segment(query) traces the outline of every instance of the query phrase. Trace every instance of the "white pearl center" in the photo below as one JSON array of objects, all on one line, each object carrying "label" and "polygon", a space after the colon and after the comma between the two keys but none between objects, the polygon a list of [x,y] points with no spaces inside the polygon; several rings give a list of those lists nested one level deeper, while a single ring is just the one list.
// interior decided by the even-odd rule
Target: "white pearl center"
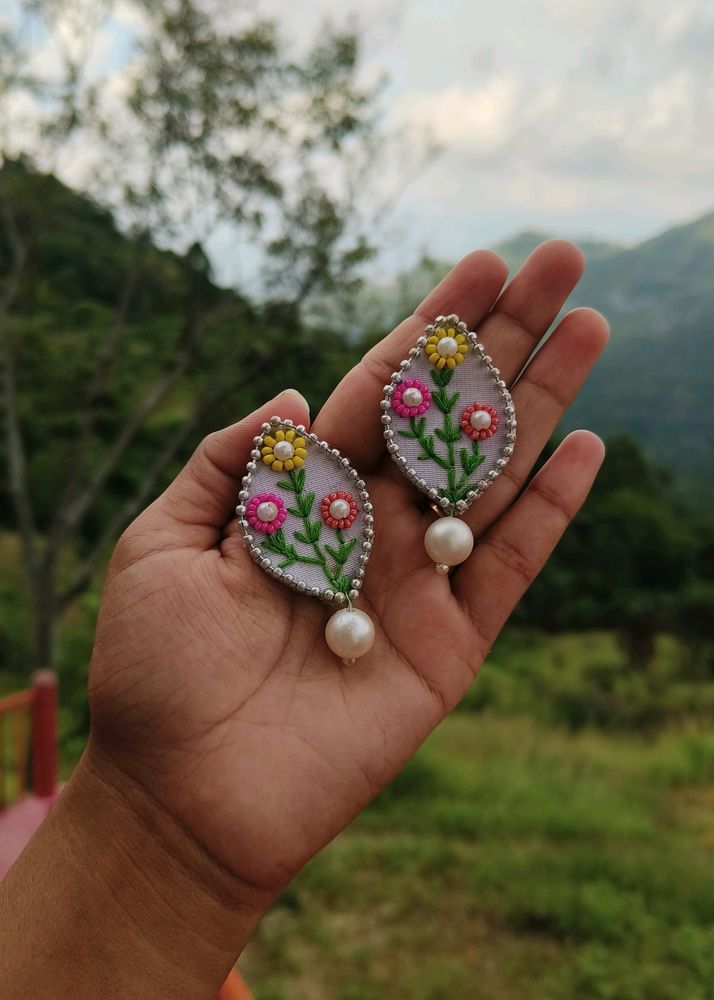
[{"label": "white pearl center", "polygon": [[456,339],[452,337],[444,337],[437,342],[437,352],[442,357],[452,357],[458,353],[458,345]]},{"label": "white pearl center", "polygon": [[348,661],[355,659],[367,653],[374,643],[375,631],[372,621],[364,612],[354,609],[341,609],[331,616],[326,625],[325,634],[327,644],[334,654]]},{"label": "white pearl center", "polygon": [[427,553],[435,563],[450,566],[458,565],[466,560],[473,550],[474,540],[471,529],[461,519],[454,517],[442,517],[430,525],[425,534],[424,542]]},{"label": "white pearl center", "polygon": [[289,441],[278,441],[273,449],[274,454],[276,458],[281,461],[286,461],[293,458],[294,452],[294,447]]},{"label": "white pearl center", "polygon": [[487,411],[481,410],[476,410],[471,414],[470,421],[471,427],[476,430],[483,430],[487,429],[491,426],[492,420],[491,416]]},{"label": "white pearl center", "polygon": [[409,387],[402,393],[402,402],[408,407],[419,407],[423,402],[423,394],[417,387]]},{"label": "white pearl center", "polygon": [[273,501],[264,501],[259,504],[256,511],[256,516],[261,522],[270,523],[276,519],[278,515],[278,507]]},{"label": "white pearl center", "polygon": [[331,502],[329,509],[330,516],[336,520],[341,520],[347,518],[352,510],[347,500],[341,498],[337,498]]}]

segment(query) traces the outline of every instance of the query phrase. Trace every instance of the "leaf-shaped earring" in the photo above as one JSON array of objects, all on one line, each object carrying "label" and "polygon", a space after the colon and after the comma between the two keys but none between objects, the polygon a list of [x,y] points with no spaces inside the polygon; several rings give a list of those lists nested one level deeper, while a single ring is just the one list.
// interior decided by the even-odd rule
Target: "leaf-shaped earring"
[{"label": "leaf-shaped earring", "polygon": [[437,572],[445,573],[468,558],[474,546],[473,533],[460,517],[502,471],[513,452],[516,426],[514,405],[505,383],[473,332],[456,316],[439,316],[418,340],[385,389],[382,420],[388,451],[407,478],[427,495],[441,517],[427,528],[424,541],[428,555],[434,560]]},{"label": "leaf-shaped earring", "polygon": [[243,479],[236,513],[250,554],[262,569],[291,588],[339,608],[328,620],[324,634],[329,648],[348,664],[368,652],[374,643],[375,629],[370,617],[351,606],[359,596],[374,536],[372,507],[365,483],[339,451],[293,422],[274,416],[254,439],[254,447]]}]

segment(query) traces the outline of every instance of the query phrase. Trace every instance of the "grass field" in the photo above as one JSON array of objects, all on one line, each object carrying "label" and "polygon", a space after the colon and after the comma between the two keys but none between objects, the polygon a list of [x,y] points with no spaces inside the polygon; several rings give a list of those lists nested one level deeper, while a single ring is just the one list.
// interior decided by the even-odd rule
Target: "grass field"
[{"label": "grass field", "polygon": [[[693,663],[690,649],[663,635],[646,670],[630,669],[613,633],[542,635],[511,629],[499,641],[460,709],[438,728],[398,778],[357,821],[306,868],[267,917],[239,963],[258,1000],[710,1000],[714,994],[714,684],[708,669]],[[87,725],[83,677],[72,687],[67,676],[62,687],[64,772],[67,776],[81,749]],[[17,689],[18,680],[0,676],[0,688]]]},{"label": "grass field", "polygon": [[498,716],[490,709],[480,713],[460,712],[444,722],[395,782],[357,822],[309,865],[268,916],[240,963],[259,1000],[555,1000],[586,997],[607,1000],[705,1000],[714,996],[714,735],[699,724],[644,737],[583,730],[577,733],[519,717]]}]

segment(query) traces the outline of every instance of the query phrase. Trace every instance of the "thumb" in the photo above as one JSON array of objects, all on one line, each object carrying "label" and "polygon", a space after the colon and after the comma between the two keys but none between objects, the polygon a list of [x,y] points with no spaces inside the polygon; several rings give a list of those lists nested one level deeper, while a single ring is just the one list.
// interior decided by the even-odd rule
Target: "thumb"
[{"label": "thumb", "polygon": [[183,536],[177,541],[181,545],[211,548],[219,539],[223,528],[232,515],[240,488],[240,481],[248,461],[254,438],[260,431],[260,426],[274,415],[308,426],[310,417],[309,404],[296,389],[287,389],[239,422],[210,434],[203,439],[185,466],[167,489],[138,519],[153,531],[168,527],[175,541],[178,527]]}]

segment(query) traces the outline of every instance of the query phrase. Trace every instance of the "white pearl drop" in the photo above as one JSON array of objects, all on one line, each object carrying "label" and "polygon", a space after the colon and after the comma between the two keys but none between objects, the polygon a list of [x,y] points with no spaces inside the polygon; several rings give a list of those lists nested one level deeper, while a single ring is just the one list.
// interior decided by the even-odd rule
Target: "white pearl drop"
[{"label": "white pearl drop", "polygon": [[452,357],[456,355],[458,351],[458,345],[456,339],[451,337],[444,337],[437,342],[437,352],[442,357]]},{"label": "white pearl drop", "polygon": [[351,510],[349,502],[341,498],[337,498],[330,504],[329,511],[331,517],[336,520],[341,520],[347,518],[350,514]]},{"label": "white pearl drop", "polygon": [[471,427],[476,430],[488,429],[491,425],[492,421],[491,415],[487,411],[481,410],[476,410],[471,414],[470,421]]},{"label": "white pearl drop", "polygon": [[423,402],[423,394],[417,387],[409,387],[402,393],[402,401],[406,407],[419,407]]},{"label": "white pearl drop", "polygon": [[334,654],[345,660],[354,660],[364,655],[372,648],[375,638],[375,630],[372,620],[363,611],[345,608],[337,611],[328,620],[325,630],[325,638],[328,646]]},{"label": "white pearl drop", "polygon": [[287,441],[279,441],[274,446],[273,451],[276,458],[281,461],[292,459],[294,452],[293,445]]},{"label": "white pearl drop", "polygon": [[424,542],[427,553],[437,564],[443,564],[450,567],[464,562],[472,552],[474,545],[474,539],[471,529],[461,519],[449,516],[440,518],[431,524],[427,530],[424,538]]},{"label": "white pearl drop", "polygon": [[270,501],[264,501],[259,504],[256,511],[257,518],[262,522],[267,523],[273,522],[278,515],[278,508],[276,504]]}]

